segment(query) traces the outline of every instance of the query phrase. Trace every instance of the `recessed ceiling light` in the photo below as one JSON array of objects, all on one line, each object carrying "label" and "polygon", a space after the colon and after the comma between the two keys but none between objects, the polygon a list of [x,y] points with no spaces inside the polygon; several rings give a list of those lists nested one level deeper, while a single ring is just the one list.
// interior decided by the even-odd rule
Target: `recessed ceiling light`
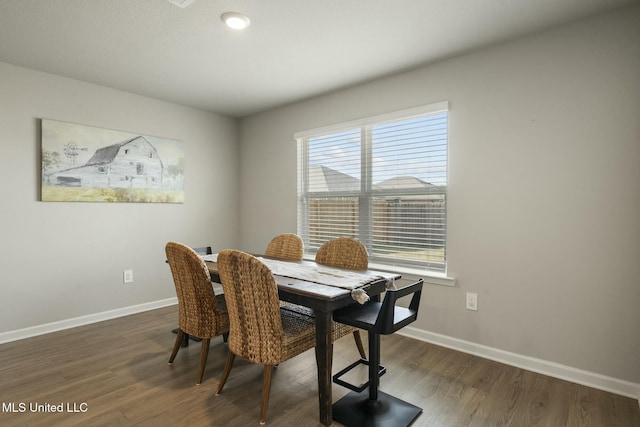
[{"label": "recessed ceiling light", "polygon": [[242,14],[234,12],[228,12],[221,15],[221,20],[230,28],[237,30],[241,30],[246,28],[250,25],[250,21],[248,17]]}]

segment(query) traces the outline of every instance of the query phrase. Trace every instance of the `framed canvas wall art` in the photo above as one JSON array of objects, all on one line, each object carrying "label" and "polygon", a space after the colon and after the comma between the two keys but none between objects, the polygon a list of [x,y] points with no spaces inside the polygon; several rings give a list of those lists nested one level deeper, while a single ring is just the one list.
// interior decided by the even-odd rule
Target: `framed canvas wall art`
[{"label": "framed canvas wall art", "polygon": [[178,140],[118,131],[46,119],[42,119],[42,180],[41,201],[113,202],[184,203],[184,144]]}]

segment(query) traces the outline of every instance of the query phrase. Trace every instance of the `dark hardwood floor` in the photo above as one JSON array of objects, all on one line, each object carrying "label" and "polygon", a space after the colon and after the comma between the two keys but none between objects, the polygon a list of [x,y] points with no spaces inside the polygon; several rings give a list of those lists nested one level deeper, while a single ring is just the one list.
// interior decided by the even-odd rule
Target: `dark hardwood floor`
[{"label": "dark hardwood floor", "polygon": [[[262,368],[238,359],[222,394],[214,395],[226,356],[226,346],[220,337],[212,340],[205,376],[202,385],[195,385],[200,345],[192,342],[188,348],[181,349],[173,365],[167,363],[175,336],[170,331],[177,323],[177,307],[174,306],[10,343],[0,345],[0,426],[258,426],[262,378]],[[382,359],[388,370],[381,380],[380,389],[422,407],[424,411],[413,426],[572,426],[589,427],[640,426],[640,408],[637,400],[578,385],[396,335],[382,337]],[[314,352],[310,351],[281,365],[275,370],[266,425],[279,426],[319,426]],[[344,338],[335,343],[334,372],[359,357],[352,339]],[[346,394],[346,390],[334,384],[334,400]],[[61,404],[64,412],[46,412],[42,410],[58,409]]]}]

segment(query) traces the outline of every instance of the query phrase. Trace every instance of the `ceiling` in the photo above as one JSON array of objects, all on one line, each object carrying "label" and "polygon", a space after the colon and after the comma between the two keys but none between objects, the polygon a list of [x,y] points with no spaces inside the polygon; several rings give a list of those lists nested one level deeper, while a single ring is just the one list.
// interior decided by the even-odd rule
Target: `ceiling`
[{"label": "ceiling", "polygon": [[[0,0],[0,61],[235,117],[240,117],[437,61],[636,2],[632,0],[197,0],[183,9],[165,0]],[[229,11],[242,12],[251,18],[251,26],[243,32],[235,32],[222,25],[219,15]]]}]

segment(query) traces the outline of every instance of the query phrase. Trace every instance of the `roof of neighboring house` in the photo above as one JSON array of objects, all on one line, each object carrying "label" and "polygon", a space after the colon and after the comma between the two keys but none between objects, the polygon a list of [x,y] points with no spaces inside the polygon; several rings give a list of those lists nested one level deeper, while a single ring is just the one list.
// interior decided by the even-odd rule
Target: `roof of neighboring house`
[{"label": "roof of neighboring house", "polygon": [[434,187],[435,185],[415,177],[409,176],[398,176],[385,180],[373,185],[374,189],[389,189],[400,188],[404,189],[411,188],[423,188]]},{"label": "roof of neighboring house", "polygon": [[[309,192],[357,191],[360,189],[360,179],[325,166],[314,166],[309,168]],[[435,185],[415,177],[411,176],[400,176],[390,178],[373,185],[373,189],[380,190],[402,188],[402,189],[419,188],[427,188],[434,187]]]},{"label": "roof of neighboring house", "polygon": [[360,180],[357,178],[325,166],[314,166],[309,168],[309,192],[354,191],[360,190]]}]

